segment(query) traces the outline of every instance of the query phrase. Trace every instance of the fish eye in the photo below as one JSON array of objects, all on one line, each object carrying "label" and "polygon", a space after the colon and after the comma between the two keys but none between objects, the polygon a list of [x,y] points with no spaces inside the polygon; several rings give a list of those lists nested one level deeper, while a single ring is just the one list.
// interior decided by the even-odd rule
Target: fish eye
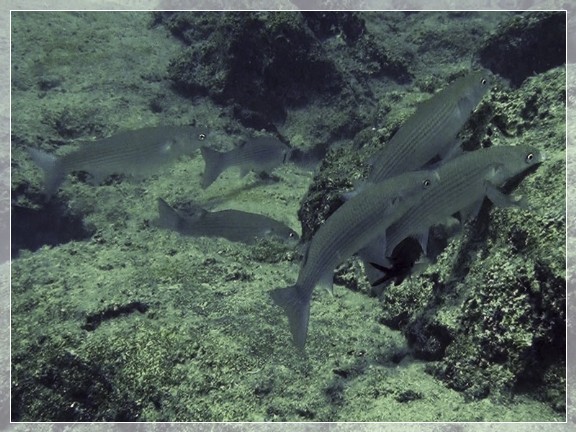
[{"label": "fish eye", "polygon": [[204,133],[200,133],[198,136],[198,139],[201,141],[205,140],[206,136]]},{"label": "fish eye", "polygon": [[431,184],[431,181],[428,179],[427,179],[422,182],[424,183],[422,183],[424,188],[428,188]]},{"label": "fish eye", "polygon": [[481,85],[485,86],[488,82],[487,79],[483,78],[481,81]]},{"label": "fish eye", "polygon": [[532,162],[534,158],[534,154],[533,153],[529,153],[526,157],[526,162],[528,163]]}]

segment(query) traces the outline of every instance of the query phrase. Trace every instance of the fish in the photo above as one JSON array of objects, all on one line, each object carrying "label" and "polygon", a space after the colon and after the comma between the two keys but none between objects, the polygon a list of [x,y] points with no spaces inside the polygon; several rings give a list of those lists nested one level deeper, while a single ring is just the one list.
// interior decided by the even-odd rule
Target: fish
[{"label": "fish", "polygon": [[174,161],[184,155],[190,155],[204,143],[207,136],[207,131],[201,128],[189,126],[159,126],[125,131],[106,138],[94,141],[82,142],[79,148],[60,157],[54,155],[32,147],[27,148],[27,152],[35,164],[39,166],[44,172],[44,193],[48,199],[56,193],[68,174],[75,171],[86,171],[91,175],[95,184],[99,184],[108,176],[114,174],[123,174],[145,176],[151,174],[160,167]]},{"label": "fish", "polygon": [[232,167],[236,166],[240,168],[240,176],[243,177],[251,170],[262,172],[270,172],[275,168],[287,162],[290,158],[291,148],[274,137],[262,136],[244,142],[234,149],[227,152],[221,152],[202,145],[201,152],[205,162],[205,168],[201,185],[204,190],[208,187],[219,177],[221,173]]},{"label": "fish", "polygon": [[460,142],[455,138],[492,84],[492,79],[489,71],[479,70],[459,78],[424,102],[419,105],[413,115],[405,121],[384,148],[373,157],[366,182],[376,183],[390,177],[404,172],[421,169],[436,158],[444,158],[459,147]]},{"label": "fish", "polygon": [[374,238],[385,233],[387,227],[399,218],[406,209],[419,201],[438,180],[438,174],[433,171],[416,171],[396,176],[378,184],[368,185],[358,194],[341,205],[314,234],[304,255],[296,284],[271,291],[270,295],[275,303],[283,308],[287,315],[294,344],[303,351],[307,337],[311,295],[316,286],[321,284],[331,292],[333,280],[333,272],[336,266],[351,256]]},{"label": "fish", "polygon": [[159,217],[156,223],[159,227],[177,232],[182,235],[187,236],[221,237],[236,242],[241,242],[247,244],[254,244],[260,239],[273,236],[289,243],[296,243],[299,239],[298,233],[283,223],[264,215],[236,210],[226,210],[210,212],[195,204],[191,205],[191,215],[187,216],[176,210],[159,197],[157,201]]},{"label": "fish", "polygon": [[542,163],[545,158],[543,153],[534,146],[526,145],[516,146],[496,146],[467,152],[447,162],[437,169],[441,180],[431,186],[428,193],[418,202],[407,210],[403,216],[389,227],[386,233],[386,256],[391,256],[395,247],[403,240],[409,237],[414,237],[419,241],[422,251],[426,254],[428,231],[431,226],[452,220],[453,215],[459,213],[461,223],[476,215],[485,197],[495,205],[501,207],[517,207],[526,208],[526,202],[507,195],[499,190],[509,180]]}]

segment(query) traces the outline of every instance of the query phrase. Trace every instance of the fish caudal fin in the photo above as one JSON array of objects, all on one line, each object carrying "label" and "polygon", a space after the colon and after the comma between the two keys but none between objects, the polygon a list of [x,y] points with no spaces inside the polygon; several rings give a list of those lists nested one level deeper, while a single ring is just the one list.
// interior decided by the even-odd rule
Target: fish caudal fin
[{"label": "fish caudal fin", "polygon": [[225,153],[221,153],[215,150],[211,149],[207,147],[201,147],[201,153],[203,158],[205,162],[205,168],[202,180],[202,188],[204,189],[211,185],[226,168],[225,159]]},{"label": "fish caudal fin", "polygon": [[270,294],[275,303],[283,308],[287,315],[294,343],[301,350],[303,350],[306,342],[308,327],[310,307],[310,298],[303,298],[299,291],[298,284],[284,288],[274,289]]},{"label": "fish caudal fin", "polygon": [[66,175],[62,166],[60,159],[55,156],[35,148],[27,148],[27,152],[36,165],[38,165],[44,172],[44,192],[48,200],[58,190]]},{"label": "fish caudal fin", "polygon": [[177,231],[179,225],[180,217],[176,211],[168,204],[161,198],[158,198],[158,209],[159,217],[157,223],[157,225],[163,228]]}]

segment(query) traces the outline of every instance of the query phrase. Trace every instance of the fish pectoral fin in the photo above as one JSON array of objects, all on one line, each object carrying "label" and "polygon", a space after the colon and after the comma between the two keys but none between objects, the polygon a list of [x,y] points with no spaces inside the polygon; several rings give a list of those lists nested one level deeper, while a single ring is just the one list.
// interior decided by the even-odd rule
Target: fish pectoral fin
[{"label": "fish pectoral fin", "polygon": [[366,273],[366,275],[371,282],[378,276],[374,270],[379,266],[383,268],[391,267],[392,265],[386,255],[386,239],[384,235],[377,237],[368,244],[358,251],[359,258],[363,261]]},{"label": "fish pectoral fin", "polygon": [[370,265],[376,269],[383,273],[389,273],[391,269],[390,267],[373,262],[369,262]]},{"label": "fish pectoral fin", "polygon": [[386,238],[385,234],[379,236],[374,239],[368,244],[358,251],[358,254],[363,261],[368,262],[374,262],[386,266],[388,265],[388,261],[386,258],[386,251],[387,245]]},{"label": "fish pectoral fin", "polygon": [[488,183],[487,186],[487,195],[491,202],[495,205],[502,208],[515,207],[527,209],[527,203],[523,197],[517,197],[509,196],[503,193],[499,190],[493,185]]}]

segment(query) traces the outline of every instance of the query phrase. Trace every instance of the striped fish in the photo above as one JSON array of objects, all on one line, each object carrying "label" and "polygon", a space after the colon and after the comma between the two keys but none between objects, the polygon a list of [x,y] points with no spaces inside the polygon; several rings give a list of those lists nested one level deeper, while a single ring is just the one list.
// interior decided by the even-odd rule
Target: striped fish
[{"label": "striped fish", "polygon": [[375,155],[367,180],[373,184],[392,176],[408,171],[420,169],[436,157],[442,158],[451,151],[456,142],[456,136],[489,88],[491,83],[490,74],[486,71],[476,71],[457,79],[447,87],[419,105],[414,114],[406,120],[383,149]]},{"label": "striped fish", "polygon": [[91,142],[83,142],[78,149],[60,157],[32,148],[27,149],[31,158],[44,172],[44,191],[48,198],[56,192],[69,173],[76,171],[85,171],[91,174],[95,183],[99,183],[112,174],[150,175],[156,168],[174,161],[182,155],[190,155],[199,148],[206,138],[206,131],[195,127],[187,126],[160,126],[122,132],[107,138]]},{"label": "striped fish", "polygon": [[496,205],[501,207],[524,206],[524,202],[518,202],[501,192],[498,188],[504,185],[506,181],[541,163],[544,159],[542,153],[534,147],[522,145],[520,146],[501,146],[482,149],[466,153],[447,162],[437,170],[441,180],[434,184],[426,195],[415,205],[408,209],[400,219],[390,226],[386,233],[386,255],[390,257],[394,249],[401,241],[410,236],[420,239],[422,250],[426,253],[427,233],[431,226],[442,223],[456,213],[460,212],[462,222],[479,207],[486,196]]},{"label": "striped fish", "polygon": [[212,184],[222,172],[234,166],[239,167],[241,177],[245,176],[250,170],[261,172],[269,172],[289,160],[291,148],[274,137],[267,137],[263,136],[252,139],[243,143],[233,150],[226,152],[220,152],[203,146],[201,150],[205,163],[205,169],[202,181],[202,188],[206,188]]},{"label": "striped fish", "polygon": [[275,303],[282,307],[287,314],[294,343],[299,349],[303,349],[306,341],[309,317],[310,301],[315,286],[319,283],[331,291],[334,268],[340,263],[351,256],[374,238],[385,233],[387,227],[399,218],[406,209],[420,201],[439,179],[435,171],[415,171],[391,178],[378,184],[368,185],[358,194],[339,207],[316,232],[309,244],[300,268],[298,279],[295,285],[273,290],[271,296]]},{"label": "striped fish", "polygon": [[225,238],[231,241],[253,244],[260,238],[275,236],[286,241],[295,241],[299,239],[298,234],[285,224],[263,215],[235,210],[228,210],[209,212],[195,205],[190,217],[185,216],[174,209],[163,200],[159,198],[158,203],[159,218],[157,223],[160,227],[176,231],[182,235],[193,236],[220,237]]}]

